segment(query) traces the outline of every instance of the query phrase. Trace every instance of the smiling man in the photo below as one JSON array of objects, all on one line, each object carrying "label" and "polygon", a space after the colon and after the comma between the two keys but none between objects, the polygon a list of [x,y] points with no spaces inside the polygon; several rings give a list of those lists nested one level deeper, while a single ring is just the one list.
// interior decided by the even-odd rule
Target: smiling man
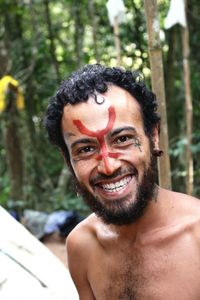
[{"label": "smiling man", "polygon": [[91,209],[93,213],[75,228],[67,238],[67,245],[70,271],[79,293],[80,300],[121,300],[138,299],[167,300],[171,299],[182,300],[195,300],[200,299],[200,287],[198,278],[200,274],[200,204],[198,200],[192,197],[163,189],[156,184],[156,159],[163,153],[159,148],[159,141],[158,132],[160,119],[156,112],[157,104],[155,96],[146,88],[139,75],[117,68],[107,68],[98,64],[87,66],[76,72],[67,80],[63,82],[52,102],[48,107],[45,124],[51,141],[60,148],[71,171],[77,189]]}]

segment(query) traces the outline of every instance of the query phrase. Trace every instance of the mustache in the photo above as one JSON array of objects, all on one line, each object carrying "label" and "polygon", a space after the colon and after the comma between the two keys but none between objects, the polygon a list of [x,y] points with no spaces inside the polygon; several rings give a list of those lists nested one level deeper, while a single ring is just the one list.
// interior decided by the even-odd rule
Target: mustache
[{"label": "mustache", "polygon": [[131,166],[130,167],[117,169],[112,175],[98,174],[92,178],[90,180],[90,184],[93,185],[97,184],[99,181],[106,180],[113,180],[120,176],[127,175],[127,174],[136,176],[138,173],[135,167]]}]

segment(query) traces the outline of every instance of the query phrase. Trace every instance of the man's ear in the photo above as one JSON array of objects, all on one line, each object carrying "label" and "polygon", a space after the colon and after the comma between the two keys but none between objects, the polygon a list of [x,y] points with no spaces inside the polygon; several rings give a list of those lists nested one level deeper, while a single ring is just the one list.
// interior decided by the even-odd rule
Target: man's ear
[{"label": "man's ear", "polygon": [[159,149],[159,137],[160,127],[158,123],[154,128],[152,134],[152,140],[154,147],[154,149]]},{"label": "man's ear", "polygon": [[154,156],[159,157],[163,155],[163,149],[162,151],[159,147],[159,137],[160,127],[158,123],[154,128],[152,134],[151,139],[152,137],[152,143],[153,147],[152,152]]}]

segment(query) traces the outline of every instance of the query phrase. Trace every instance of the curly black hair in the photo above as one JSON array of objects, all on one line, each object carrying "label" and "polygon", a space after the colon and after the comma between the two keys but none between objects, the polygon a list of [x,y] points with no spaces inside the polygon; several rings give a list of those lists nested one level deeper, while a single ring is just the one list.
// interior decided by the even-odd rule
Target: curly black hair
[{"label": "curly black hair", "polygon": [[68,79],[63,81],[59,89],[49,105],[46,114],[44,123],[47,130],[50,141],[61,149],[65,157],[67,163],[70,165],[70,159],[68,150],[63,138],[61,127],[61,121],[64,106],[68,103],[72,105],[80,102],[87,101],[90,96],[95,95],[96,92],[101,93],[105,93],[111,84],[118,86],[126,90],[137,100],[140,105],[143,116],[144,130],[149,138],[152,134],[153,130],[156,125],[159,124],[160,118],[157,112],[157,101],[155,95],[145,86],[144,82],[138,72],[133,72],[114,67],[115,68],[108,67],[98,64],[94,64],[92,65],[87,65],[81,69],[73,73]]}]

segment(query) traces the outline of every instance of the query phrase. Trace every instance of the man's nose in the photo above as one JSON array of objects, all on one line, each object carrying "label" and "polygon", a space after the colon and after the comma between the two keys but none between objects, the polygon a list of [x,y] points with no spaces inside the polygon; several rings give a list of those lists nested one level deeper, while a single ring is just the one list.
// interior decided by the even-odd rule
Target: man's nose
[{"label": "man's nose", "polygon": [[109,175],[113,174],[116,170],[120,168],[120,160],[116,158],[111,157],[110,158],[108,154],[106,157],[102,157],[101,161],[100,159],[99,161],[98,168],[97,168],[99,173],[106,174],[104,175]]}]

